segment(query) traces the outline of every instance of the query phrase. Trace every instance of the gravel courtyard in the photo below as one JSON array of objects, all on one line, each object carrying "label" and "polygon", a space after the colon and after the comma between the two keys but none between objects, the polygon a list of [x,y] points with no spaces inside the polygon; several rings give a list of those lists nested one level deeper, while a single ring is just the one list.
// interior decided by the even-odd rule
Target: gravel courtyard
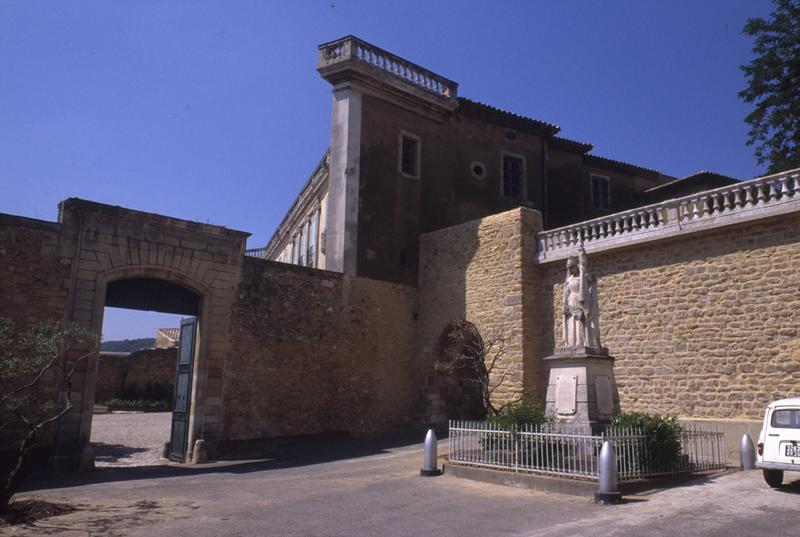
[{"label": "gravel courtyard", "polygon": [[91,441],[97,467],[119,466],[126,467],[160,465],[168,463],[161,456],[163,444],[169,440],[171,420],[171,413],[167,412],[157,413],[119,413],[97,414],[93,415]]}]

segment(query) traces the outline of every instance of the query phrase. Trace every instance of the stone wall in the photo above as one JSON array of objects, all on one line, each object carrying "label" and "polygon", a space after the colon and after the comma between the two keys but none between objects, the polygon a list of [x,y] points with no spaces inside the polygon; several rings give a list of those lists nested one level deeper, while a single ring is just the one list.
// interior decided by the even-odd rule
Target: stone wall
[{"label": "stone wall", "polygon": [[116,398],[147,398],[157,385],[162,386],[165,391],[168,386],[174,386],[177,351],[177,347],[161,349],[144,349],[130,353],[100,353],[98,360],[98,369],[95,390],[95,402],[99,403]]},{"label": "stone wall", "polygon": [[[795,214],[589,255],[590,270],[598,276],[602,341],[617,359],[615,371],[623,410],[641,410],[676,414],[683,418],[699,420],[759,420],[768,401],[797,394],[800,377],[800,324],[792,313],[800,304],[800,216]],[[436,361],[436,341],[448,320],[463,318],[476,324],[485,336],[503,326],[510,346],[493,373],[494,382],[504,379],[493,400],[499,406],[524,394],[542,399],[546,374],[540,359],[552,353],[561,332],[562,284],[565,272],[565,260],[535,265],[533,235],[538,228],[538,215],[529,209],[517,209],[422,236],[421,244],[420,305],[420,358],[428,365]]]},{"label": "stone wall", "polygon": [[[494,342],[493,352],[500,351],[504,354],[490,373],[495,405],[499,406],[518,399],[523,392],[537,398],[542,385],[540,381],[541,367],[540,344],[535,332],[525,329],[537,322],[532,308],[537,304],[522,297],[538,295],[538,284],[533,271],[532,258],[522,255],[533,247],[535,235],[542,227],[539,213],[529,209],[519,208],[504,213],[423,235],[421,239],[419,351],[421,359],[430,372],[439,358],[437,344],[442,331],[450,320],[465,319],[476,324],[485,342]],[[438,423],[448,417],[438,415],[433,400],[432,419]]]},{"label": "stone wall", "polygon": [[10,318],[21,328],[42,322],[55,322],[63,320],[67,306],[72,260],[69,250],[71,245],[62,240],[59,232],[60,226],[56,223],[0,214],[0,309],[0,317]]},{"label": "stone wall", "polygon": [[232,452],[265,439],[280,437],[338,432],[356,434],[378,434],[407,429],[415,424],[424,387],[414,351],[416,316],[416,289],[409,287],[246,257],[231,321],[231,360],[226,368],[224,382],[222,453]]},{"label": "stone wall", "polygon": [[[60,203],[58,222],[47,222],[0,214],[0,316],[10,317],[22,325],[66,320],[99,334],[109,287],[127,282],[137,282],[156,286],[138,296],[125,299],[161,301],[158,305],[169,307],[174,297],[163,297],[152,290],[171,285],[192,297],[203,321],[200,330],[201,347],[194,367],[192,412],[188,445],[200,435],[212,444],[217,440],[220,427],[223,370],[227,363],[230,312],[248,233],[72,198]],[[80,364],[72,378],[72,410],[58,422],[55,443],[54,468],[74,468],[82,447],[89,443],[98,359],[94,356]],[[69,358],[76,358],[90,350],[86,344],[76,344],[68,351]],[[113,303],[113,306],[157,310],[161,307],[144,307],[140,304]]]},{"label": "stone wall", "polygon": [[[616,358],[616,374],[623,410],[645,410],[674,413],[686,418],[760,419],[769,400],[797,395],[800,384],[800,322],[793,313],[800,305],[800,216],[795,214],[665,241],[653,242],[630,249],[589,255],[589,267],[598,277],[602,340]],[[549,312],[556,332],[560,334],[564,262],[541,265],[544,296],[541,302],[555,304]]]},{"label": "stone wall", "polygon": [[[0,318],[12,319],[17,330],[23,331],[39,323],[56,323],[64,320],[68,302],[72,261],[68,254],[71,244],[61,238],[59,224],[15,216],[0,214]],[[46,375],[39,384],[36,395],[41,398],[55,401],[58,396],[55,375]],[[10,388],[24,384],[30,377],[20,378],[0,378],[0,393],[7,393]],[[0,431],[0,449],[7,447],[6,442],[12,438],[18,438],[24,430]],[[55,430],[52,426],[39,433],[40,442],[48,444]]]}]

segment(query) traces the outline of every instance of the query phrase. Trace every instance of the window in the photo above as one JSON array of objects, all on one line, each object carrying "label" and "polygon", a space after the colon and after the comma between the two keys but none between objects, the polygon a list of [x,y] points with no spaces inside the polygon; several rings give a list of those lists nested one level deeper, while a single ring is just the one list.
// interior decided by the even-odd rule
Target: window
[{"label": "window", "polygon": [[311,218],[307,258],[309,267],[317,267],[317,239],[318,233],[319,211],[316,209]]},{"label": "window", "polygon": [[800,428],[800,409],[780,409],[773,412],[771,420],[771,426],[777,428]]},{"label": "window", "polygon": [[592,202],[594,208],[606,210],[610,208],[610,201],[609,178],[605,176],[591,174]]},{"label": "window", "polygon": [[304,223],[302,227],[301,236],[299,247],[299,253],[298,264],[305,267],[307,257],[308,241],[308,224]]},{"label": "window", "polygon": [[504,153],[502,157],[502,176],[503,178],[502,191],[503,196],[511,199],[524,200],[524,159],[520,156],[513,155]]},{"label": "window", "polygon": [[470,165],[470,171],[473,178],[480,180],[484,179],[486,176],[486,169],[485,165],[481,162],[477,161],[473,161]]},{"label": "window", "polygon": [[414,178],[419,178],[420,174],[420,139],[418,136],[401,131],[400,139],[399,158],[399,170],[405,175]]}]

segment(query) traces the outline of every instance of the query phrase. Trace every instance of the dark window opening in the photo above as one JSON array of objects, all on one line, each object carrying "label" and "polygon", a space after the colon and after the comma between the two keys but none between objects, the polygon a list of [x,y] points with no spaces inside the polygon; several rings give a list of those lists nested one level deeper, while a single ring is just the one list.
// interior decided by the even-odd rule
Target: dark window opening
[{"label": "dark window opening", "polygon": [[523,163],[522,158],[507,155],[503,155],[503,196],[514,199],[522,199]]},{"label": "dark window opening", "polygon": [[406,266],[407,264],[407,252],[404,250],[400,252],[400,256],[399,261],[400,266]]},{"label": "dark window opening", "polygon": [[610,201],[609,178],[604,176],[591,175],[592,201],[593,207],[597,209],[610,209]]},{"label": "dark window opening", "polygon": [[414,176],[418,174],[417,164],[418,156],[418,141],[412,138],[405,136],[402,137],[401,160],[401,172]]}]

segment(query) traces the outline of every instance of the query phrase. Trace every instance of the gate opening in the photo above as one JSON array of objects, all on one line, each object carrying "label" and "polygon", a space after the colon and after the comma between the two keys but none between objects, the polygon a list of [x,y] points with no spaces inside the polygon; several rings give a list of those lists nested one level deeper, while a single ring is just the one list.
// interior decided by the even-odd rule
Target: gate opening
[{"label": "gate opening", "polygon": [[191,408],[192,370],[196,348],[200,296],[183,286],[164,280],[152,278],[129,278],[108,282],[103,317],[103,337],[95,384],[95,403],[91,431],[91,442],[96,466],[151,466],[165,463],[167,454],[171,460],[182,462],[186,456]]}]

